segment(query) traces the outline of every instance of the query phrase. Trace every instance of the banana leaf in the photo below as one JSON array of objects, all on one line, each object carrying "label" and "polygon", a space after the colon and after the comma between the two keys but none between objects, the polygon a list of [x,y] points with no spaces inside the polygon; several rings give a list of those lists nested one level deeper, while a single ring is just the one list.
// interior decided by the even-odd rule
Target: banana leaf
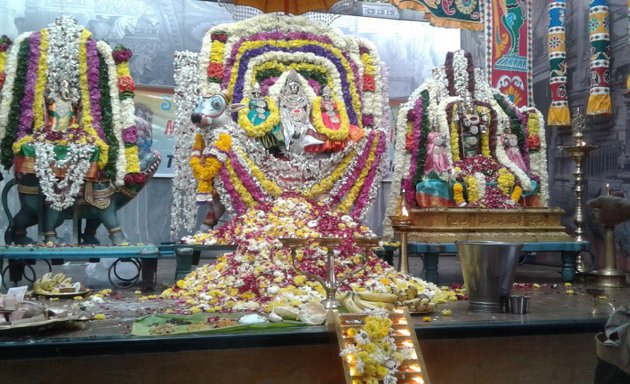
[{"label": "banana leaf", "polygon": [[168,336],[170,335],[228,333],[240,331],[263,330],[275,330],[283,328],[303,326],[308,325],[298,321],[285,320],[275,323],[237,324],[232,326],[216,327],[216,322],[209,322],[208,319],[217,317],[237,320],[243,314],[219,314],[221,315],[202,313],[188,315],[151,315],[137,319],[132,326],[131,334],[135,336]]}]

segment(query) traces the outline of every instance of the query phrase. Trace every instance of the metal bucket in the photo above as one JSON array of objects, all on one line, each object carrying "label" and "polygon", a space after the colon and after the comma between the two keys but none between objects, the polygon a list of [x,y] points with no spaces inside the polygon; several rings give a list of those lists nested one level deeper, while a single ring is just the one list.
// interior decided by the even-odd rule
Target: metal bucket
[{"label": "metal bucket", "polygon": [[511,288],[515,278],[516,268],[522,248],[522,243],[514,243],[487,241],[460,241],[456,243],[462,271],[464,282],[468,292],[470,310],[478,312],[502,312],[507,311]]}]

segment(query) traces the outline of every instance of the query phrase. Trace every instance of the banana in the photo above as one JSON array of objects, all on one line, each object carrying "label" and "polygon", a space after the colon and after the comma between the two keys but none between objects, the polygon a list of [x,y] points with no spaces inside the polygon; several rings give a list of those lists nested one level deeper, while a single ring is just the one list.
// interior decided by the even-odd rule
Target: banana
[{"label": "banana", "polygon": [[394,303],[398,301],[398,296],[394,294],[388,293],[380,293],[369,291],[358,292],[360,299],[367,301],[375,302]]},{"label": "banana", "polygon": [[351,293],[350,291],[342,293],[338,292],[337,291],[336,296],[337,302],[338,300],[340,304],[344,306],[345,302]]},{"label": "banana", "polygon": [[354,293],[349,293],[346,298],[345,301],[344,305],[348,312],[353,313],[359,313],[363,312],[361,308],[355,303],[355,299],[358,299],[355,295]]},{"label": "banana", "polygon": [[408,291],[410,292],[411,298],[414,298],[418,296],[418,291],[417,287],[411,284],[409,284],[408,287]]},{"label": "banana", "polygon": [[49,272],[47,273],[45,273],[40,280],[41,280],[42,284],[43,283],[50,281],[51,279],[52,274]]},{"label": "banana", "polygon": [[278,307],[277,307],[272,311],[276,313],[276,314],[284,319],[291,320],[297,320],[299,312],[298,312],[297,308],[292,307],[288,306],[280,306]]},{"label": "banana", "polygon": [[367,310],[381,309],[385,309],[389,311],[393,310],[395,304],[386,302],[379,302],[364,300],[360,297],[354,297],[354,302],[359,308]]}]

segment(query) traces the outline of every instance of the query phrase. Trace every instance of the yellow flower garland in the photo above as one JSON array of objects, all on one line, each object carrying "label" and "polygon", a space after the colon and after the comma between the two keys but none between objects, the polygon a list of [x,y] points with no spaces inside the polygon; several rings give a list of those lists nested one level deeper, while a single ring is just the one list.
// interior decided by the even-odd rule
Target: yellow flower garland
[{"label": "yellow flower garland", "polygon": [[359,177],[345,197],[342,202],[338,207],[338,210],[342,212],[348,212],[356,200],[359,193],[372,166],[375,156],[379,140],[382,140],[381,135],[377,135],[373,142],[368,158],[365,165],[362,170]]},{"label": "yellow flower garland", "polygon": [[354,159],[356,155],[356,150],[353,150],[347,154],[339,165],[335,169],[331,174],[324,178],[319,182],[311,187],[309,190],[304,192],[303,195],[308,198],[316,198],[324,193],[328,192],[342,176],[344,172]]},{"label": "yellow flower garland", "polygon": [[[228,93],[233,94],[241,62],[241,58],[247,51],[270,45],[275,46],[280,48],[295,49],[305,45],[317,45],[327,50],[339,59],[346,72],[346,78],[350,87],[349,91],[352,99],[352,106],[359,116],[361,109],[361,100],[355,86],[354,75],[350,66],[340,50],[330,44],[305,40],[293,40],[291,41],[278,40],[274,41],[246,41],[241,44],[234,60],[234,64],[231,69],[230,79],[228,85]],[[362,123],[359,117],[358,125],[362,128]]]},{"label": "yellow flower garland", "polygon": [[281,187],[280,187],[274,182],[268,179],[262,170],[254,164],[254,163],[246,154],[246,153],[239,148],[237,152],[240,158],[246,163],[248,168],[252,174],[258,181],[263,188],[263,190],[273,197],[279,197],[283,192]]},{"label": "yellow flower garland", "polygon": [[453,107],[450,128],[451,149],[453,162],[460,161],[459,148],[459,121],[457,118],[458,109],[458,105],[455,103]]},{"label": "yellow flower garland", "polygon": [[127,167],[126,168],[126,173],[137,173],[141,172],[139,160],[138,147],[136,146],[125,147],[125,154]]},{"label": "yellow flower garland", "polygon": [[226,169],[228,173],[230,181],[231,181],[236,191],[239,196],[248,207],[253,207],[256,203],[253,198],[250,192],[245,188],[240,179],[232,167],[230,159],[226,159],[225,164]]},{"label": "yellow flower garland", "polygon": [[319,96],[312,101],[312,112],[311,112],[313,124],[317,131],[332,140],[340,141],[348,138],[350,122],[344,105],[338,99],[334,98],[333,101],[339,114],[340,122],[339,130],[333,130],[325,126],[322,116],[321,105],[322,98]]},{"label": "yellow flower garland", "polygon": [[82,126],[85,132],[94,138],[95,142],[99,149],[98,167],[101,169],[107,165],[108,159],[109,146],[99,137],[93,126],[94,119],[91,113],[91,106],[89,94],[88,81],[87,51],[86,42],[91,36],[91,32],[86,29],[83,29],[80,39],[79,45],[80,49],[79,60],[80,84],[82,111]]},{"label": "yellow flower garland", "polygon": [[537,113],[533,112],[528,114],[528,121],[527,125],[528,129],[528,137],[534,137],[538,135],[540,127],[539,126],[539,119]]},{"label": "yellow flower garland", "polygon": [[458,206],[463,204],[464,203],[465,203],[463,192],[463,188],[462,184],[458,182],[453,186],[453,190],[454,200],[455,202]]},{"label": "yellow flower garland", "polygon": [[[489,125],[485,132],[481,133],[481,153],[483,157],[489,158],[491,157],[489,141],[490,133],[490,128]],[[477,106],[477,112],[480,116],[483,115],[486,109],[488,109],[483,106]]]},{"label": "yellow flower garland", "polygon": [[[210,181],[214,179],[223,165],[216,157],[208,157],[204,159],[201,156],[201,152],[206,144],[203,137],[199,132],[195,136],[195,140],[193,146],[193,150],[199,152],[199,155],[193,155],[189,162],[193,176],[199,181],[207,182],[207,184],[199,182],[198,192],[204,193],[208,193],[212,192],[212,187]],[[230,135],[226,133],[221,133],[213,145],[219,149],[226,152],[230,150],[232,144],[232,140]]]},{"label": "yellow flower garland", "polygon": [[520,186],[515,186],[513,190],[511,195],[511,199],[515,202],[518,202],[520,199],[522,195],[523,190],[522,189]]},{"label": "yellow flower garland", "polygon": [[116,65],[116,69],[118,78],[125,77],[131,77],[131,76],[127,61],[123,61]]},{"label": "yellow flower garland", "polygon": [[509,196],[515,183],[515,179],[514,175],[509,172],[506,168],[501,168],[498,172],[497,182],[499,190],[505,195]]},{"label": "yellow flower garland", "polygon": [[224,50],[225,44],[222,42],[218,40],[212,40],[210,54],[210,62],[213,63],[221,63],[223,62]]},{"label": "yellow flower garland", "polygon": [[[265,121],[255,126],[248,118],[249,108],[244,108],[238,111],[238,124],[246,133],[248,137],[258,138],[262,137],[273,129],[273,127],[280,123],[280,117],[278,108],[274,100],[266,96],[265,98],[270,114]],[[249,98],[245,98],[240,102],[243,104],[248,105],[250,100]]]},{"label": "yellow flower garland", "polygon": [[364,64],[364,74],[372,76],[374,76],[376,72],[375,69],[372,56],[368,53],[364,53],[360,56],[361,60]]},{"label": "yellow flower garland", "polygon": [[479,199],[479,190],[477,180],[475,176],[473,175],[469,175],[464,177],[464,179],[466,183],[468,192],[468,202],[471,203],[477,202]]},{"label": "yellow flower garland", "polygon": [[34,121],[33,132],[40,130],[45,128],[45,122],[44,118],[45,114],[44,107],[45,103],[44,94],[47,81],[47,56],[49,40],[48,39],[48,30],[44,29],[40,32],[40,52],[35,89],[35,95],[33,105]]},{"label": "yellow flower garland", "polygon": [[319,65],[312,64],[307,62],[296,62],[284,63],[277,61],[268,61],[262,63],[255,66],[252,72],[252,78],[256,78],[256,74],[261,71],[271,70],[272,69],[277,70],[281,72],[286,72],[291,70],[295,70],[298,72],[302,71],[315,72],[319,72],[321,75],[326,76],[328,86],[332,86],[332,82],[329,74],[326,69]]}]

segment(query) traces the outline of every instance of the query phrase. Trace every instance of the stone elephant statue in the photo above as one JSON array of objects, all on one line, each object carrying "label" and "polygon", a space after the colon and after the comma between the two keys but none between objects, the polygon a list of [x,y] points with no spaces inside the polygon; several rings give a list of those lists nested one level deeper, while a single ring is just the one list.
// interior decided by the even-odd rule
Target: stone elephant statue
[{"label": "stone elephant statue", "polygon": [[[8,218],[9,224],[4,235],[5,245],[13,244],[22,245],[39,243],[27,236],[27,228],[36,225],[42,225],[39,229],[43,236],[43,242],[60,243],[55,230],[67,219],[76,219],[77,227],[72,229],[78,236],[77,241],[84,244],[99,244],[96,234],[98,228],[102,223],[108,231],[112,244],[119,245],[125,242],[124,234],[119,224],[117,211],[131,201],[155,173],[161,161],[160,153],[154,152],[148,152],[140,159],[141,173],[133,175],[138,179],[133,189],[127,186],[117,187],[109,182],[86,182],[75,205],[60,211],[52,208],[49,204],[45,204],[44,199],[39,187],[39,182],[35,174],[23,173],[18,173],[15,178],[7,182],[2,192],[2,206]],[[8,204],[8,194],[11,188],[17,185],[20,207],[15,217],[11,214]],[[81,231],[81,219],[86,219],[85,228]]]}]

